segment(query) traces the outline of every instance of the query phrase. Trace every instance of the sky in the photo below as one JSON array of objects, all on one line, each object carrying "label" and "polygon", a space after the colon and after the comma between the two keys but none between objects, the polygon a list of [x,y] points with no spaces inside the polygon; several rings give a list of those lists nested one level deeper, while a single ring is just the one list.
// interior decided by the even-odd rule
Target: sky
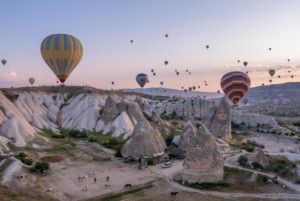
[{"label": "sky", "polygon": [[[94,87],[106,89],[129,88],[139,88],[134,78],[139,72],[148,74],[150,82],[145,87],[159,87],[161,81],[165,82],[163,87],[180,89],[182,87],[201,86],[201,91],[216,91],[220,89],[220,79],[225,73],[237,70],[248,73],[252,82],[251,86],[258,86],[263,83],[268,84],[270,77],[267,70],[275,69],[276,73],[272,79],[272,84],[299,81],[300,77],[300,0],[294,0],[188,0],[83,0],[0,0],[1,11],[0,16],[0,59],[7,59],[7,65],[0,64],[0,87],[21,86],[29,86],[28,77],[36,77],[36,85],[56,85],[57,78],[43,60],[40,51],[40,45],[43,39],[51,34],[60,33],[71,34],[80,40],[84,49],[82,60],[66,81],[65,85],[89,85]],[[243,61],[249,62],[247,68],[242,65]],[[151,69],[155,70],[156,76],[152,76]],[[180,72],[179,77],[175,73],[175,69]],[[186,68],[190,71],[191,75],[185,72]],[[163,64],[166,59],[170,64]],[[203,85],[206,80],[209,86]],[[165,33],[170,37],[165,39]],[[110,85],[113,80],[115,85]],[[211,46],[207,50],[206,45]]]}]

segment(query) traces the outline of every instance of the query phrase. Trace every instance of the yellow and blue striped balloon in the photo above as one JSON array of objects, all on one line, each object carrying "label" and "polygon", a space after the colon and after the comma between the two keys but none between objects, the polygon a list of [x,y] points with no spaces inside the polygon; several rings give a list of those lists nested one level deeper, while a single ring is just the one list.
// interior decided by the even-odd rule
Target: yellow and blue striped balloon
[{"label": "yellow and blue striped balloon", "polygon": [[62,83],[64,83],[68,77],[78,64],[83,56],[83,48],[81,42],[75,37],[71,35],[65,34],[55,34],[47,36],[42,42],[41,45],[41,53],[44,60],[60,81]]}]

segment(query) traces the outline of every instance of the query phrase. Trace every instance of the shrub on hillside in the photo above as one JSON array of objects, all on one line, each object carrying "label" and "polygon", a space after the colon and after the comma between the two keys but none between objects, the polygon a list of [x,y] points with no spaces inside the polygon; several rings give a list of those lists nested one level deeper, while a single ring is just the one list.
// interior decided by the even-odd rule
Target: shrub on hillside
[{"label": "shrub on hillside", "polygon": [[244,166],[247,164],[248,160],[247,156],[243,155],[241,155],[238,159],[238,161],[239,165]]},{"label": "shrub on hillside", "polygon": [[30,171],[36,173],[43,173],[49,169],[49,163],[45,162],[37,162],[31,169],[30,167]]}]

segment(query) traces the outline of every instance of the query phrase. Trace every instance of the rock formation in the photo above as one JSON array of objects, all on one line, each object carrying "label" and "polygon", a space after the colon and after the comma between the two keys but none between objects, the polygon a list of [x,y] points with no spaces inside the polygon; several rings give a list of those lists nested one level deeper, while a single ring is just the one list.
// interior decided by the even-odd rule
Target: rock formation
[{"label": "rock formation", "polygon": [[249,156],[248,160],[251,165],[254,161],[255,162],[259,163],[263,167],[267,167],[269,165],[269,161],[267,157],[261,148],[256,148],[254,152]]},{"label": "rock formation", "polygon": [[223,157],[218,148],[215,137],[211,134],[203,123],[199,129],[198,128],[197,134],[195,139],[196,146],[192,148],[187,152],[186,157],[183,163],[184,168],[182,177],[183,181],[190,183],[217,182],[223,179],[223,173],[224,175],[223,168],[224,162]]},{"label": "rock formation", "polygon": [[232,139],[231,132],[231,111],[229,103],[226,101],[225,97],[224,97],[219,106],[214,108],[211,108],[208,113],[207,113],[203,119],[203,121],[207,128],[208,128],[214,137],[220,138],[228,142]]},{"label": "rock formation", "polygon": [[126,157],[133,156],[149,156],[153,154],[155,154],[162,153],[166,147],[165,143],[159,132],[153,128],[145,118],[141,118],[138,122],[134,128],[133,132],[129,140],[126,142],[121,151],[122,156],[126,158]]},{"label": "rock formation", "polygon": [[197,129],[194,122],[192,120],[188,120],[185,124],[183,128],[182,132],[180,136],[179,145],[178,147],[181,149],[188,150],[190,148],[195,147],[197,142],[196,141]]}]

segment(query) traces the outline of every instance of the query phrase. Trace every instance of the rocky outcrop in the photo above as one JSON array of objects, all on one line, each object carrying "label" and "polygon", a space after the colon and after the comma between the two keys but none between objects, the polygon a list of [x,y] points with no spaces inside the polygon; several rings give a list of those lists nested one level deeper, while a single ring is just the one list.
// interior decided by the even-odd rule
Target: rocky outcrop
[{"label": "rocky outcrop", "polygon": [[220,138],[228,142],[232,139],[231,130],[231,109],[229,104],[226,100],[224,97],[220,104],[216,109],[211,109],[204,120],[206,127],[209,129],[213,136]]},{"label": "rocky outcrop", "polygon": [[267,167],[269,165],[269,161],[267,157],[261,148],[256,148],[254,152],[249,156],[248,160],[251,165],[254,161],[255,162],[259,163],[263,167]]},{"label": "rocky outcrop", "polygon": [[162,153],[166,147],[165,143],[159,132],[150,125],[148,121],[144,118],[141,118],[138,122],[134,128],[133,132],[129,140],[126,142],[121,151],[122,156],[126,158],[126,157],[133,156],[150,156],[154,154]]},{"label": "rocky outcrop", "polygon": [[109,95],[105,103],[105,106],[103,112],[102,112],[100,120],[101,120],[106,124],[114,120],[120,113],[118,110],[118,105],[114,98],[110,95]]},{"label": "rocky outcrop", "polygon": [[184,167],[182,178],[184,182],[193,183],[213,182],[217,182],[223,179],[223,173],[224,175],[223,169],[224,161],[222,155],[219,150],[215,138],[203,124],[202,124],[200,128],[198,129],[196,138],[194,139],[196,142],[196,146],[188,151],[186,155],[185,159],[183,163],[183,169]]},{"label": "rocky outcrop", "polygon": [[195,140],[196,138],[197,133],[197,129],[194,122],[190,119],[185,123],[185,124],[183,128],[182,132],[180,136],[179,145],[178,147],[181,149],[188,150],[188,149],[196,146],[197,141]]}]

